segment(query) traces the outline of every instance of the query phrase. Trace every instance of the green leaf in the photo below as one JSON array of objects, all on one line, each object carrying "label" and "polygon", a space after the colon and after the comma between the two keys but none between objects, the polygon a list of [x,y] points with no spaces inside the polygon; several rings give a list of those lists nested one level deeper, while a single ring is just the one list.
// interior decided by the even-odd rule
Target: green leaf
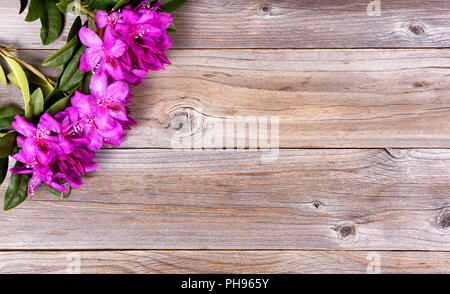
[{"label": "green leaf", "polygon": [[53,116],[57,113],[65,109],[67,106],[70,100],[70,97],[68,96],[59,100],[47,109],[46,112],[47,112],[52,116]]},{"label": "green leaf", "polygon": [[[9,185],[5,194],[4,203],[4,210],[7,211],[17,206],[25,200],[28,196],[28,183],[31,177],[31,174],[25,174],[17,173],[11,175]],[[17,162],[16,166],[20,166],[21,164]]]},{"label": "green leaf", "polygon": [[19,115],[23,116],[24,112],[23,110],[15,106],[7,106],[0,109],[0,129],[5,129],[11,127],[15,115]]},{"label": "green leaf", "polygon": [[12,131],[1,137],[0,138],[0,158],[8,157],[11,154],[13,154],[14,149],[16,145],[16,141],[17,133],[18,132]]},{"label": "green leaf", "polygon": [[76,36],[78,37],[79,30],[81,29],[82,25],[81,17],[79,16],[77,16],[77,17],[72,25],[70,30],[68,36],[67,42],[71,42],[69,41]]},{"label": "green leaf", "polygon": [[74,1],[72,0],[60,0],[60,2],[56,4],[57,8],[62,12],[60,13],[67,14],[67,7]]},{"label": "green leaf", "polygon": [[163,11],[171,13],[176,11],[180,8],[185,4],[187,0],[161,0],[162,4],[160,8]]},{"label": "green leaf", "polygon": [[8,172],[8,169],[9,157],[4,157],[6,158],[0,158],[0,185],[3,184],[4,180],[5,179]]},{"label": "green leaf", "polygon": [[19,82],[18,81],[13,72],[9,73],[7,76],[9,81],[15,86],[20,89],[21,89],[20,86]]},{"label": "green leaf", "polygon": [[125,5],[131,2],[133,0],[121,0],[112,8],[115,10],[116,10]]},{"label": "green leaf", "polygon": [[90,93],[90,81],[92,76],[92,72],[88,72],[85,76],[85,77],[83,81],[82,88],[81,86],[80,92],[86,95],[89,95]]},{"label": "green leaf", "polygon": [[72,189],[72,188],[69,184],[68,188],[68,192],[66,193],[65,194],[59,191],[48,186],[44,183],[40,184],[51,193],[61,198],[68,198],[70,196]]},{"label": "green leaf", "polygon": [[44,96],[46,96],[50,94],[54,89],[54,86],[53,86],[46,81],[42,80],[41,78],[37,76],[33,73],[28,71],[25,71],[25,73],[28,79],[29,84],[34,86],[33,87],[32,91],[39,87],[40,88],[42,89]]},{"label": "green leaf", "polygon": [[20,0],[20,9],[19,14],[20,14],[24,11],[28,4],[28,0]]},{"label": "green leaf", "polygon": [[44,14],[45,8],[45,1],[41,0],[31,0],[28,7],[28,12],[26,18],[25,16],[25,21],[30,22],[32,22],[38,19]]},{"label": "green leaf", "polygon": [[177,32],[178,29],[176,25],[174,25],[176,24],[172,22],[168,28],[167,27],[167,32],[168,34],[172,34],[176,32]]},{"label": "green leaf", "polygon": [[[30,92],[34,91],[35,89],[39,87],[42,89],[44,96],[46,96],[50,94],[54,89],[54,87],[46,81],[42,80],[41,78],[37,76],[33,73],[28,71],[25,71],[26,77],[27,77],[30,88]],[[14,74],[15,73],[9,73],[7,76],[11,83],[18,88],[21,89],[21,88],[17,79]]]},{"label": "green leaf", "polygon": [[56,5],[56,0],[45,0],[46,8],[44,12],[41,16],[41,40],[44,45],[48,45],[55,41],[59,36],[62,30],[63,26],[63,15],[59,10]]},{"label": "green leaf", "polygon": [[37,88],[33,93],[31,96],[30,105],[32,109],[33,115],[34,117],[38,117],[43,111],[44,109],[44,97],[41,88]]},{"label": "green leaf", "polygon": [[23,70],[16,61],[10,58],[6,57],[5,58],[7,62],[11,68],[17,80],[17,83],[21,90],[24,98],[25,106],[25,118],[30,119],[31,119],[32,115],[29,105],[30,103],[30,97],[29,84],[25,73]]},{"label": "green leaf", "polygon": [[91,0],[88,7],[93,10],[107,10],[111,9],[117,5],[120,1],[121,0]]},{"label": "green leaf", "polygon": [[43,63],[42,66],[47,67],[54,67],[62,65],[69,61],[73,54],[79,42],[77,37],[75,36],[67,43],[53,54],[46,59]]},{"label": "green leaf", "polygon": [[68,91],[76,87],[82,82],[85,72],[79,70],[80,58],[86,48],[83,44],[77,51],[65,68],[62,75],[60,80],[59,87],[62,91]]},{"label": "green leaf", "polygon": [[7,80],[3,69],[1,65],[0,66],[0,82],[2,82],[2,83],[6,89],[7,86]]}]

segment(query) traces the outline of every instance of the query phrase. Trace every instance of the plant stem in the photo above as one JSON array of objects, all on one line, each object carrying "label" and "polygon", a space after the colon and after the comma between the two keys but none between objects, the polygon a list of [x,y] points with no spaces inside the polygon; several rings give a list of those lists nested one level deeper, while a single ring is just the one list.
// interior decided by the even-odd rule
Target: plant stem
[{"label": "plant stem", "polygon": [[37,76],[52,86],[56,86],[56,82],[47,77],[38,70],[29,64],[14,55],[9,52],[11,51],[15,51],[15,49],[9,48],[4,47],[0,45],[0,54],[1,56],[13,59],[19,63],[21,64],[32,72]]},{"label": "plant stem", "polygon": [[74,2],[73,3],[75,8],[80,10],[80,11],[84,13],[90,17],[95,21],[96,19],[96,14],[93,12],[89,10],[85,7],[81,5],[82,4],[76,1]]}]

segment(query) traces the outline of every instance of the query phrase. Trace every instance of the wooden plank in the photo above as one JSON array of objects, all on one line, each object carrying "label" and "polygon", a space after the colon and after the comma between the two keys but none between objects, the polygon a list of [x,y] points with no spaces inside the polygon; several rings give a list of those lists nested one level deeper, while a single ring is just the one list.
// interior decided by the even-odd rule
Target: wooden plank
[{"label": "wooden plank", "polygon": [[[125,140],[123,148],[172,148],[174,138],[187,137],[203,138],[216,131],[212,122],[218,121],[224,124],[239,116],[260,118],[279,118],[279,146],[283,148],[408,148],[412,147],[433,148],[450,148],[450,87],[450,50],[445,49],[435,50],[380,50],[354,49],[350,50],[175,50],[169,53],[173,65],[163,72],[151,73],[143,86],[131,90],[136,96],[130,106],[132,115],[138,122]],[[0,104],[5,105],[14,101],[21,103],[20,92],[10,87],[8,91],[0,90]],[[19,55],[37,65],[48,55],[49,51],[20,51]],[[260,136],[258,132],[234,134],[238,138],[250,137],[253,142]],[[225,147],[231,147],[238,144],[221,144]]]},{"label": "wooden plank", "polygon": [[253,249],[305,249],[398,250],[450,250],[449,202],[450,180],[450,150],[329,150],[281,150],[278,159],[269,165],[260,162],[263,151],[205,151],[137,150],[101,150],[95,158],[100,164],[98,170],[86,178],[83,188],[76,190],[66,202],[44,191],[12,211],[2,213],[0,221],[0,249]]},{"label": "wooden plank", "polygon": [[[367,10],[370,0],[255,0],[251,1],[243,0],[190,0],[180,11],[174,14],[174,19],[180,30],[173,38],[175,48],[356,48],[367,47],[386,48],[417,47],[450,47],[450,28],[448,21],[450,14],[450,2],[445,0],[428,1],[424,0],[405,1],[399,0],[381,1],[380,16],[369,16]],[[0,29],[1,43],[10,43],[22,49],[42,48],[39,36],[40,23],[24,23],[24,15],[18,15],[19,5],[18,1],[4,0],[0,8]],[[58,41],[49,48],[58,48],[63,43]]]},{"label": "wooden plank", "polygon": [[450,252],[418,252],[372,251],[367,252],[355,251],[74,251],[46,252],[38,251],[0,252],[0,273],[68,273],[101,274],[135,273],[146,274],[197,274],[201,273],[264,274],[284,274],[302,273],[306,274],[329,273],[381,273],[388,274],[397,273],[446,274],[450,273]]}]

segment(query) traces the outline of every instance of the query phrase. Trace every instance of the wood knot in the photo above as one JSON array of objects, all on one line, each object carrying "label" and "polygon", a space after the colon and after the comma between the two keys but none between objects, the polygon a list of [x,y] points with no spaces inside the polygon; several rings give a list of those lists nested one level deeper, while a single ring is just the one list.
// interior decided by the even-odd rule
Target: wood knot
[{"label": "wood knot", "polygon": [[423,25],[421,24],[412,24],[410,25],[409,26],[409,31],[416,36],[421,36],[425,34],[425,29]]},{"label": "wood knot", "polygon": [[444,212],[440,217],[438,223],[440,228],[445,229],[449,229],[450,227],[450,212]]},{"label": "wood knot", "polygon": [[345,224],[340,226],[337,228],[337,231],[339,239],[346,240],[351,239],[356,233],[356,229],[354,225],[349,224]]},{"label": "wood knot", "polygon": [[314,200],[313,205],[316,209],[322,208],[323,206],[323,204],[319,201],[315,201]]},{"label": "wood knot", "polygon": [[264,4],[260,6],[259,11],[259,15],[262,16],[270,15],[271,14],[272,6],[269,4]]},{"label": "wood knot", "polygon": [[424,81],[419,81],[417,82],[416,82],[412,85],[416,88],[419,88],[428,87],[430,84]]},{"label": "wood knot", "polygon": [[190,124],[189,121],[189,115],[187,112],[183,111],[176,113],[170,122],[170,128],[176,131],[180,131],[181,130],[186,126]]}]

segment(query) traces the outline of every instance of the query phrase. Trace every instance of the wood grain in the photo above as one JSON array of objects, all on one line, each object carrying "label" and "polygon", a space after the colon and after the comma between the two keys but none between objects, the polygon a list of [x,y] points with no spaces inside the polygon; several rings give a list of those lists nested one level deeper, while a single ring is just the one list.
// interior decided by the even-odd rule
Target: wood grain
[{"label": "wood grain", "polygon": [[[419,0],[407,1],[399,0],[381,1],[381,16],[367,16],[367,6],[372,0],[254,0],[190,0],[180,11],[174,14],[174,20],[180,29],[173,39],[174,48],[361,48],[450,47],[450,28],[448,21],[450,14],[450,2],[445,0]],[[28,23],[24,21],[25,15],[18,15],[19,1],[3,1],[0,10],[0,43],[12,44],[22,49],[42,49],[39,36],[40,22]],[[60,48],[63,41],[52,44],[49,48]]]},{"label": "wood grain", "polygon": [[449,212],[450,170],[450,150],[328,150],[281,150],[277,161],[264,165],[260,161],[264,152],[248,151],[203,151],[137,150],[102,150],[95,159],[100,163],[98,170],[86,178],[84,188],[75,190],[69,200],[59,200],[45,191],[13,210],[2,214],[0,221],[0,249],[304,249],[399,250],[450,250]]},{"label": "wood grain", "polygon": [[[328,273],[334,274],[339,273],[382,273],[386,274],[399,273],[423,273],[446,274],[450,273],[450,252],[420,252],[370,251],[366,252],[356,251],[184,251],[78,251],[46,252],[38,251],[4,252],[0,253],[0,273],[76,273],[89,274],[106,274],[129,273],[154,274],[197,274],[201,273],[250,274],[277,274],[284,273],[288,274],[299,273],[307,274]],[[380,268],[374,267],[379,260]]]},{"label": "wood grain", "polygon": [[[279,146],[283,148],[450,148],[450,50],[392,50],[364,49],[360,50],[173,50],[169,55],[173,65],[163,72],[150,73],[149,77],[141,87],[131,89],[135,96],[130,107],[132,115],[138,122],[124,142],[123,148],[171,148],[173,138],[205,137],[216,131],[212,122],[217,121],[224,123],[240,116],[260,118],[274,117],[279,118]],[[0,90],[0,104],[21,103],[21,93],[11,85],[8,91]],[[48,55],[49,51],[20,51],[19,55],[37,66]],[[253,132],[249,134],[236,134],[235,137],[257,140],[259,133]],[[50,74],[57,74],[58,70],[52,70]],[[227,147],[231,144],[221,144]]]},{"label": "wood grain", "polygon": [[[253,0],[191,0],[173,16],[180,30],[172,39],[175,49],[168,54],[173,64],[163,72],[152,73],[142,86],[133,90],[135,97],[130,109],[138,124],[128,135],[120,149],[102,150],[96,156],[100,168],[85,178],[85,186],[74,191],[70,199],[60,200],[43,191],[0,218],[0,273],[65,273],[70,261],[80,256],[81,273],[366,273],[371,259],[380,256],[380,273],[450,273],[450,122],[450,79],[450,2],[442,0],[381,1],[381,16],[367,16],[368,0]],[[279,117],[279,145],[283,150],[272,150],[170,150],[174,138],[203,136],[212,133],[211,121],[226,122],[238,117]],[[23,48],[18,54],[37,67],[52,51],[44,50],[39,37],[40,22],[26,23],[23,15],[18,15],[19,1],[2,1],[0,8],[0,44]],[[0,105],[23,104],[19,91],[11,86],[0,92]],[[66,28],[59,41],[45,48],[53,50],[62,46],[73,17],[68,17]],[[57,77],[60,69],[49,69],[46,73]],[[270,154],[273,162],[265,163],[260,160]],[[350,50],[329,50],[336,48],[357,48]],[[256,138],[251,132],[249,142]]]}]

